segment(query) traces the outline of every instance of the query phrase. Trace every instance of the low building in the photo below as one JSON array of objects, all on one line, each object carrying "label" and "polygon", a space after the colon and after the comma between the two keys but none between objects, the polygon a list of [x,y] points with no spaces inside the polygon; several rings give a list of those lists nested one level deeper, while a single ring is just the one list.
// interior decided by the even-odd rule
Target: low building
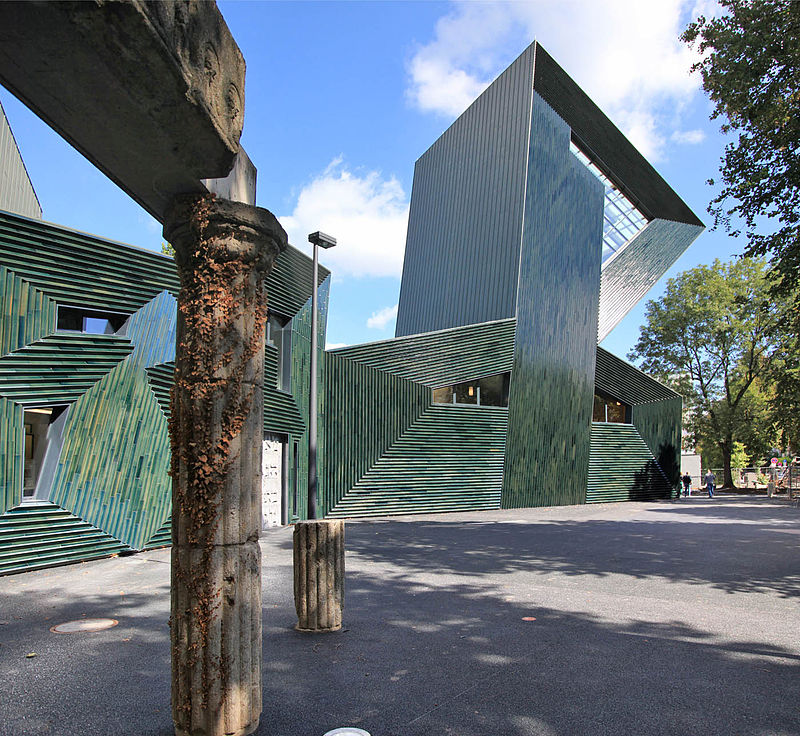
[{"label": "low building", "polygon": [[[0,574],[168,544],[170,540],[171,489],[167,424],[175,354],[177,276],[173,258],[10,213],[0,212]],[[281,495],[291,503],[307,485],[306,468],[311,269],[310,258],[291,247],[279,256],[267,281],[270,305],[265,363],[264,414],[265,450],[265,523],[279,523]],[[320,303],[325,313],[330,279],[327,269],[320,269]],[[324,313],[320,341],[324,346]]]},{"label": "low building", "polygon": [[331,515],[516,507],[670,497],[677,482],[680,463],[681,397],[597,346],[703,230],[702,223],[625,137],[537,43],[533,44],[459,117],[416,163],[395,340],[337,350],[328,359],[326,510]]},{"label": "low building", "polygon": [[[330,517],[506,508],[672,497],[680,465],[681,397],[597,345],[701,232],[703,225],[638,152],[538,44],[531,45],[416,162],[396,339],[328,351],[320,362],[320,508]],[[0,574],[168,544],[170,507],[168,417],[173,371],[178,280],[172,258],[8,212],[0,212]],[[291,247],[278,258],[267,282],[269,298],[264,399],[264,525],[306,516],[311,263],[305,255]],[[330,272],[320,269],[320,351],[324,346]]]}]

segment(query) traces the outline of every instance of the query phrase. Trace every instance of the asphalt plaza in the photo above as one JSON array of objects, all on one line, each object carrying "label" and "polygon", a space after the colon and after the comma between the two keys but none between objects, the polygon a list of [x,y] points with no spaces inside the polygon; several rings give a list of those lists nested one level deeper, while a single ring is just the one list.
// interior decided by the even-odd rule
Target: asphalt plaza
[{"label": "asphalt plaza", "polygon": [[[344,629],[336,634],[307,635],[293,631],[291,528],[270,529],[263,536],[264,711],[258,735],[319,736],[339,726],[358,726],[374,736],[506,736],[597,734],[800,734],[800,510],[783,500],[719,495],[712,500],[699,495],[673,502],[615,504],[388,518],[347,523],[347,573]],[[0,732],[22,735],[166,736],[172,732],[169,699],[169,549],[0,578]],[[56,634],[50,628],[80,618],[117,620],[119,624],[103,630]]]}]

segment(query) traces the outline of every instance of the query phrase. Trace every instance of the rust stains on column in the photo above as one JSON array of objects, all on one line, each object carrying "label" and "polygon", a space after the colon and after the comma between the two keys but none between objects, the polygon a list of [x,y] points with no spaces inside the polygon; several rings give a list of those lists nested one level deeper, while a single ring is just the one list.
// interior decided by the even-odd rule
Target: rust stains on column
[{"label": "rust stains on column", "polygon": [[175,248],[180,284],[175,379],[171,402],[170,434],[172,447],[171,471],[173,486],[171,630],[172,656],[172,710],[176,734],[180,736],[248,735],[257,728],[261,711],[261,591],[259,538],[264,348],[266,313],[265,279],[277,254],[287,246],[287,236],[273,215],[266,210],[209,196],[177,197],[165,219],[164,236]]}]

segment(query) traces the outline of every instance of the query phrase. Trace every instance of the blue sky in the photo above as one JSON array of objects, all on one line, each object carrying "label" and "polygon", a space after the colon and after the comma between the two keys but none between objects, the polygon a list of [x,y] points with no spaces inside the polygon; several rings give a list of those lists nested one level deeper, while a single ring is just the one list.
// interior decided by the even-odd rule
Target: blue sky
[{"label": "blue sky", "polygon": [[[715,13],[712,0],[603,0],[548,0],[506,3],[446,2],[265,2],[247,1],[218,3],[247,62],[244,146],[258,169],[258,203],[280,217],[294,246],[304,248],[307,233],[320,229],[338,237],[339,247],[325,253],[323,262],[334,271],[328,327],[328,344],[354,344],[393,336],[414,162],[468,105],[535,37],[642,151],[705,223],[710,221],[704,209],[713,192],[704,182],[716,174],[724,143],[716,124],[708,121],[711,106],[688,70],[694,56],[676,38],[692,16]],[[160,225],[2,88],[0,96],[48,221],[155,250],[162,244]],[[725,260],[740,252],[743,246],[720,232],[704,232],[666,275],[718,258]],[[623,358],[635,343],[644,317],[644,300],[605,340],[602,345]],[[666,276],[647,296],[655,299],[663,292]]]}]

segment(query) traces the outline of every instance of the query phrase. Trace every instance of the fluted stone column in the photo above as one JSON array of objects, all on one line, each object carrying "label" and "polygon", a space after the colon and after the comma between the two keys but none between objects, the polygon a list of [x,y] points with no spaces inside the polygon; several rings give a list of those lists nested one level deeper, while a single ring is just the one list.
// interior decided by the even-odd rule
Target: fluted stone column
[{"label": "fluted stone column", "polygon": [[345,549],[345,528],[343,520],[308,520],[296,522],[293,535],[294,577],[294,594],[298,623],[295,629],[305,632],[333,632],[341,629],[344,599]]},{"label": "fluted stone column", "polygon": [[175,731],[180,736],[243,736],[257,729],[261,711],[261,591],[259,533],[260,529],[263,374],[266,303],[264,280],[277,254],[287,245],[286,235],[274,216],[266,210],[205,195],[177,198],[165,219],[164,236],[175,248],[180,281],[175,378],[171,404],[172,481],[173,485],[171,631],[172,655],[172,709]]}]

